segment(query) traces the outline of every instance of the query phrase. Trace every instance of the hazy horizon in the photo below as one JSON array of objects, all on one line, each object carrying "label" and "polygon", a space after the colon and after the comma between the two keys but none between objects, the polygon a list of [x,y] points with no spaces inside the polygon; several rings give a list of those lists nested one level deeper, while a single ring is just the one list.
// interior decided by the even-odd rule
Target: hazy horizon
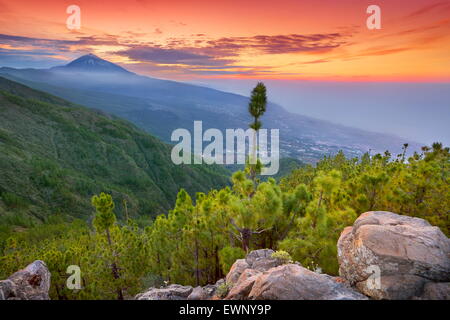
[{"label": "hazy horizon", "polygon": [[[263,80],[268,88],[269,100],[282,106],[288,111],[339,124],[375,132],[392,134],[421,143],[430,144],[434,142],[441,142],[446,145],[450,145],[450,131],[448,127],[448,119],[450,119],[450,83],[409,83],[387,82],[332,82],[288,80]],[[190,82],[192,83],[247,96],[257,80],[239,79],[207,79]]]},{"label": "hazy horizon", "polygon": [[[441,142],[445,145],[450,145],[450,131],[447,126],[450,118],[450,83],[408,82],[346,82],[293,80],[255,79],[227,79],[209,78],[190,81],[173,80],[181,82],[189,83],[241,95],[248,96],[257,81],[263,81],[268,89],[268,97],[270,101],[279,105],[291,112],[342,125],[378,133],[386,133],[391,134],[420,143],[429,145],[435,142]],[[62,65],[60,64],[48,64],[43,60],[41,69]],[[40,62],[35,60],[32,67],[39,69]],[[29,67],[24,64],[23,68]]]},{"label": "hazy horizon", "polygon": [[[447,123],[450,118],[450,2],[439,0],[410,0],[406,6],[404,0],[379,0],[376,4],[368,1],[343,0],[305,1],[285,0],[275,4],[269,0],[259,1],[257,6],[250,2],[231,0],[224,2],[187,1],[155,2],[144,0],[129,2],[110,0],[107,6],[93,1],[81,0],[77,2],[77,24],[71,23],[73,17],[67,13],[68,3],[54,0],[7,2],[0,0],[0,66],[45,68],[65,64],[87,53],[91,53],[138,74],[164,79],[200,84],[225,91],[248,95],[257,80],[264,81],[268,87],[269,99],[292,112],[352,127],[392,134],[426,144],[438,141],[450,146],[450,131]],[[369,23],[373,17],[368,11],[370,5],[376,5],[378,20],[376,28]]]}]

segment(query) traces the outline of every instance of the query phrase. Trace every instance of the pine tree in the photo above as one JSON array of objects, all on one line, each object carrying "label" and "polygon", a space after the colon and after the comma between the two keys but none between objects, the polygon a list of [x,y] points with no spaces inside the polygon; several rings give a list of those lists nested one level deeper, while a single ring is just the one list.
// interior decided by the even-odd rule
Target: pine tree
[{"label": "pine tree", "polygon": [[313,196],[311,201],[306,201],[306,207],[304,216],[299,217],[296,221],[296,227],[292,229],[288,237],[280,242],[280,248],[290,253],[295,260],[300,262],[305,266],[314,269],[319,269],[331,274],[337,274],[336,242],[341,232],[345,226],[351,225],[356,218],[356,214],[348,206],[348,196],[341,190],[342,182],[342,174],[335,169],[328,172],[319,172],[313,182]]},{"label": "pine tree", "polygon": [[267,182],[263,182],[257,186],[256,190],[251,180],[247,179],[243,172],[239,171],[233,175],[232,179],[234,184],[233,188],[235,192],[230,198],[229,206],[230,222],[238,233],[237,237],[242,244],[243,250],[247,252],[250,248],[252,236],[256,234],[260,234],[272,228],[277,220],[282,214],[282,196],[281,191],[274,179],[270,178]]},{"label": "pine tree", "polygon": [[249,159],[248,163],[249,167],[251,180],[255,181],[256,176],[261,170],[261,164],[257,156],[257,131],[263,126],[259,118],[265,113],[267,104],[266,87],[262,82],[258,82],[254,89],[252,91],[248,108],[250,114],[253,118],[253,122],[250,124],[250,128],[254,130],[254,136],[252,150],[252,155]]},{"label": "pine tree", "polygon": [[[113,242],[111,238],[111,234],[110,230],[114,225],[116,221],[116,217],[113,211],[115,206],[111,196],[102,192],[99,196],[95,195],[92,198],[92,204],[96,210],[96,215],[93,221],[94,226],[98,232],[105,232],[108,244],[112,254],[111,270],[115,280],[119,280],[120,276],[119,269],[117,265],[116,258],[117,254],[114,248]],[[117,288],[117,297],[120,301],[124,299],[123,295],[122,288]]]}]

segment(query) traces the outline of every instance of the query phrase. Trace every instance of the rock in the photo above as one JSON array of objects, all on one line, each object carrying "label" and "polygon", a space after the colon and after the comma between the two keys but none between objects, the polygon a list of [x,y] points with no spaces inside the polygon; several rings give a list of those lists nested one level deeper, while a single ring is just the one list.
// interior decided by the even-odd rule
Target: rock
[{"label": "rock", "polygon": [[[282,264],[281,260],[272,258],[273,250],[265,249],[252,251],[243,259],[236,260],[225,279],[221,279],[214,284],[196,288],[174,285],[160,289],[152,288],[146,292],[135,297],[140,300],[174,300],[187,299],[191,300],[220,299],[216,294],[218,287],[226,283],[228,292],[225,300],[243,300],[247,299],[264,300],[367,300],[368,296],[375,299],[450,299],[450,240],[436,227],[421,219],[403,216],[388,212],[368,212],[361,215],[352,226],[347,228],[342,232],[338,242],[339,277],[313,272],[296,263]],[[10,282],[3,282],[3,292],[11,292]]]},{"label": "rock", "polygon": [[187,298],[187,300],[202,300],[204,299],[204,295],[203,288],[199,286],[198,286],[194,288],[190,294]]},{"label": "rock", "polygon": [[412,275],[395,275],[393,276],[380,276],[380,287],[370,284],[370,280],[368,280],[356,283],[356,288],[361,292],[374,299],[401,300],[407,300],[419,295],[420,295],[427,280],[421,277]]},{"label": "rock", "polygon": [[263,272],[271,268],[276,267],[283,263],[277,259],[272,258],[273,250],[267,249],[261,249],[259,250],[255,250],[248,253],[245,259],[239,259],[235,261],[227,275],[225,280],[227,284],[234,285],[238,280],[242,273],[247,269],[251,269]]},{"label": "rock", "polygon": [[422,219],[399,215],[391,212],[376,211],[363,213],[355,222],[353,226],[345,228],[338,241],[338,258],[340,266],[339,271],[340,275],[354,285],[363,293],[375,299],[410,299],[421,294],[427,282],[450,282],[450,241],[438,227],[433,227],[426,221]]},{"label": "rock", "polygon": [[268,270],[271,268],[276,267],[282,264],[278,259],[272,258],[273,250],[269,249],[261,249],[252,251],[247,255],[245,260],[251,269],[257,270],[263,272]]},{"label": "rock", "polygon": [[36,260],[24,269],[17,272],[12,275],[7,279],[0,282],[0,300],[49,300],[49,292],[51,275],[45,263],[40,260]]},{"label": "rock", "polygon": [[367,300],[365,296],[352,289],[348,288],[345,284],[336,281],[331,277],[313,272],[296,264],[286,264],[269,270],[258,276],[249,294],[249,299],[262,300]]},{"label": "rock", "polygon": [[442,282],[440,283],[428,282],[424,287],[424,288],[423,292],[419,299],[430,300],[450,300],[450,282],[445,282],[447,283]]},{"label": "rock", "polygon": [[239,259],[235,261],[235,262],[230,269],[230,270],[227,275],[225,280],[227,284],[234,285],[238,280],[240,276],[244,270],[250,268],[248,264],[245,259]]},{"label": "rock", "polygon": [[247,299],[250,292],[257,278],[264,272],[281,265],[283,263],[278,259],[272,258],[273,250],[269,249],[262,249],[258,250],[255,250],[248,253],[245,259],[239,259],[234,263],[226,277],[226,283],[231,285],[232,287],[227,295],[225,299],[230,300],[240,300]]},{"label": "rock", "polygon": [[254,250],[247,254],[246,258],[245,259],[247,263],[251,266],[258,260],[263,259],[271,259],[274,252],[273,250],[269,249],[260,249],[258,250]]},{"label": "rock", "polygon": [[226,300],[243,300],[247,299],[250,292],[257,278],[261,275],[260,271],[252,269],[246,269],[241,275],[238,280],[232,288],[225,299]]},{"label": "rock", "polygon": [[225,278],[221,278],[223,279],[219,279],[218,282],[217,280],[215,284],[216,288],[225,283],[226,281],[226,279]]},{"label": "rock", "polygon": [[191,293],[187,298],[187,300],[208,300],[212,298],[215,294],[217,287],[216,285],[207,285],[203,287],[198,286],[194,288]]},{"label": "rock", "polygon": [[191,286],[184,286],[176,284],[172,284],[164,288],[150,288],[147,292],[136,295],[135,299],[138,300],[187,300],[188,296],[192,293],[193,289]]}]

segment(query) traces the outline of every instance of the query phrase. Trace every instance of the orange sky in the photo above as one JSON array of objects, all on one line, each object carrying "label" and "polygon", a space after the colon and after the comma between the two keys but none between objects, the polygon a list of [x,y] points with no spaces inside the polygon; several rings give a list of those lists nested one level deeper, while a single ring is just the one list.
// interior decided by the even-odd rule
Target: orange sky
[{"label": "orange sky", "polygon": [[[434,0],[371,0],[331,0],[225,1],[159,1],[150,0],[120,1],[23,1],[0,1],[0,65],[21,66],[38,66],[45,60],[48,65],[58,65],[85,53],[91,52],[136,72],[165,78],[186,79],[216,77],[241,78],[305,79],[355,81],[450,81],[450,1]],[[366,8],[373,3],[381,7],[382,30],[368,30],[366,26]],[[66,7],[73,4],[81,7],[81,30],[71,32],[66,26]]]}]

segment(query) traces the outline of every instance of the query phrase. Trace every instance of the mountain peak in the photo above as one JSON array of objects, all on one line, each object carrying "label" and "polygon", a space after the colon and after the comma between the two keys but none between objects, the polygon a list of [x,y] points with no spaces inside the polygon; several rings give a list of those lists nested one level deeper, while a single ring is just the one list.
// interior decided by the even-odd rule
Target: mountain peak
[{"label": "mountain peak", "polygon": [[61,71],[71,71],[86,72],[109,73],[132,73],[125,69],[115,64],[101,58],[91,53],[89,53],[78,58],[63,66],[52,68]]}]

